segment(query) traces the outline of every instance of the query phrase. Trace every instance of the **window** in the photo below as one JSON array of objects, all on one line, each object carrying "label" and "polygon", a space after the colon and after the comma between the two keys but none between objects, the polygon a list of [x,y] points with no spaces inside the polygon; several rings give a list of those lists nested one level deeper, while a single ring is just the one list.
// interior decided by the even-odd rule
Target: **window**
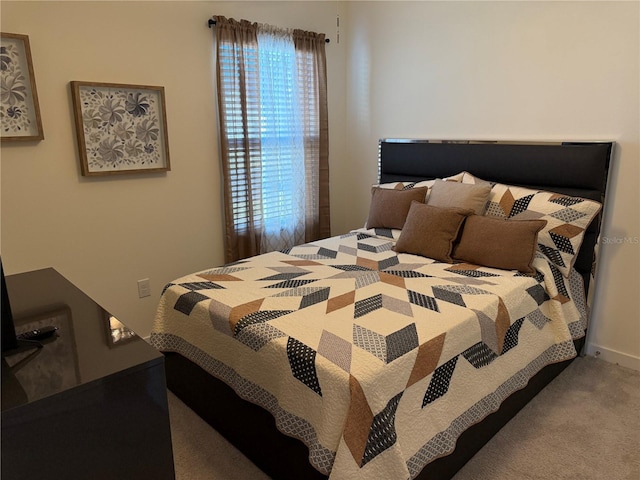
[{"label": "window", "polygon": [[[326,128],[326,94],[319,96],[318,70],[326,83],[323,54],[319,69],[315,51],[296,41],[296,32],[216,17],[218,96],[223,169],[225,184],[225,208],[227,235],[227,261],[269,251],[286,249],[301,243],[319,238],[320,163],[325,163],[324,171],[328,170]],[[328,183],[326,187],[326,219],[322,222],[328,225]],[[309,37],[308,31],[297,33]],[[324,54],[324,39],[320,43]]]}]

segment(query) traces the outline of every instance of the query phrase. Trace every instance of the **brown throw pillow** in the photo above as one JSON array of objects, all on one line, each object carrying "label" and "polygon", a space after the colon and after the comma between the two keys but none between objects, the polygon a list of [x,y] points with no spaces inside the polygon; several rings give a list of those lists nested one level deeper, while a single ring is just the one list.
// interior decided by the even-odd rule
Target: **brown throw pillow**
[{"label": "brown throw pillow", "polygon": [[459,242],[455,246],[453,254],[454,259],[478,265],[507,270],[517,270],[524,273],[535,273],[532,264],[537,247],[538,232],[544,228],[547,220],[510,220],[476,215],[472,215],[466,219]]},{"label": "brown throw pillow", "polygon": [[412,202],[404,227],[395,246],[395,252],[416,254],[443,262],[452,263],[451,253],[454,241],[457,237],[460,228],[466,216],[472,214],[472,210],[464,210],[456,208],[443,208]]},{"label": "brown throw pillow", "polygon": [[413,200],[423,204],[429,187],[425,187],[402,190],[386,189],[377,187],[373,187],[369,215],[367,222],[367,228],[381,228],[402,229]]},{"label": "brown throw pillow", "polygon": [[491,185],[487,182],[480,184],[466,184],[458,182],[452,182],[440,180],[436,180],[433,186],[427,203],[433,206],[449,208],[453,207],[473,210],[476,214],[481,215],[485,213],[486,206],[491,190]]}]

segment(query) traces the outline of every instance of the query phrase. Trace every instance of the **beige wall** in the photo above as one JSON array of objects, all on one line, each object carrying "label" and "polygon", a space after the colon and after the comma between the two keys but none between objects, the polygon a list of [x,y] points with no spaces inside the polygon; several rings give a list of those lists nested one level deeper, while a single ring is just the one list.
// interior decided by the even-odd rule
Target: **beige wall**
[{"label": "beige wall", "polygon": [[505,2],[348,2],[345,30],[349,53],[347,113],[350,139],[346,153],[352,178],[369,171],[367,181],[353,185],[359,201],[354,204],[354,220],[367,218],[369,184],[375,180],[376,141],[381,137],[570,140],[615,140],[618,144],[611,174],[604,235],[613,241],[626,238],[629,243],[603,245],[588,351],[600,351],[604,358],[640,369],[639,251],[639,107],[639,2]]},{"label": "beige wall", "polygon": [[[9,274],[52,265],[144,335],[148,334],[161,287],[176,276],[223,262],[222,227],[210,29],[205,26],[208,16],[218,14],[325,32],[333,39],[328,48],[332,217],[334,235],[365,223],[369,203],[369,188],[376,178],[377,140],[382,137],[587,140],[602,139],[619,142],[612,171],[604,235],[613,241],[602,246],[601,265],[589,340],[590,352],[601,351],[604,358],[640,369],[639,244],[612,242],[639,238],[639,41],[638,2],[140,2],[2,2],[2,31],[30,35],[46,138],[38,144],[2,146],[2,255]],[[167,174],[97,179],[80,177],[68,84],[71,79],[165,86],[172,171]],[[152,297],[137,299],[136,279],[151,277]],[[335,12],[341,13],[340,44],[336,42]]]},{"label": "beige wall", "polygon": [[[38,143],[2,146],[1,197],[1,253],[7,274],[52,266],[143,336],[149,333],[161,290],[166,283],[184,274],[223,263],[222,213],[214,91],[213,37],[206,20],[217,14],[334,34],[336,4],[311,2],[13,2],[1,1],[1,31],[29,35],[46,140]],[[80,176],[69,84],[73,80],[164,86],[172,171],[167,173],[90,178]],[[333,44],[327,49],[330,92],[330,133],[334,145],[339,147],[344,129],[344,57],[339,45]],[[138,299],[136,280],[149,277],[151,282],[152,297]]]}]

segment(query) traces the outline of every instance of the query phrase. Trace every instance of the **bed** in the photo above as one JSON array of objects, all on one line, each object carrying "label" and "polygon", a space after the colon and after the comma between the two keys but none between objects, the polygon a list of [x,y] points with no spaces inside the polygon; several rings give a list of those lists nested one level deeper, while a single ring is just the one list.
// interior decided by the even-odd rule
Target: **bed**
[{"label": "bed", "polygon": [[451,478],[492,436],[582,351],[588,322],[588,290],[593,286],[595,259],[613,142],[488,142],[385,139],[379,142],[379,184],[372,189],[371,207],[366,225],[346,234],[187,275],[165,286],[149,341],[165,354],[167,382],[170,389],[273,479]]}]

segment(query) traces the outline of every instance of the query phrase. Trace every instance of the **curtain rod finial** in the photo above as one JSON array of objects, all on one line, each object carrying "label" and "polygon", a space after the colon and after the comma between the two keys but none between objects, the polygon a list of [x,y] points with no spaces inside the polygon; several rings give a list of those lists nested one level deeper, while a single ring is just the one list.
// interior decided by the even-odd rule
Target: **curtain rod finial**
[{"label": "curtain rod finial", "polygon": [[216,24],[216,21],[212,19],[209,19],[208,22],[208,27],[211,28]]}]

